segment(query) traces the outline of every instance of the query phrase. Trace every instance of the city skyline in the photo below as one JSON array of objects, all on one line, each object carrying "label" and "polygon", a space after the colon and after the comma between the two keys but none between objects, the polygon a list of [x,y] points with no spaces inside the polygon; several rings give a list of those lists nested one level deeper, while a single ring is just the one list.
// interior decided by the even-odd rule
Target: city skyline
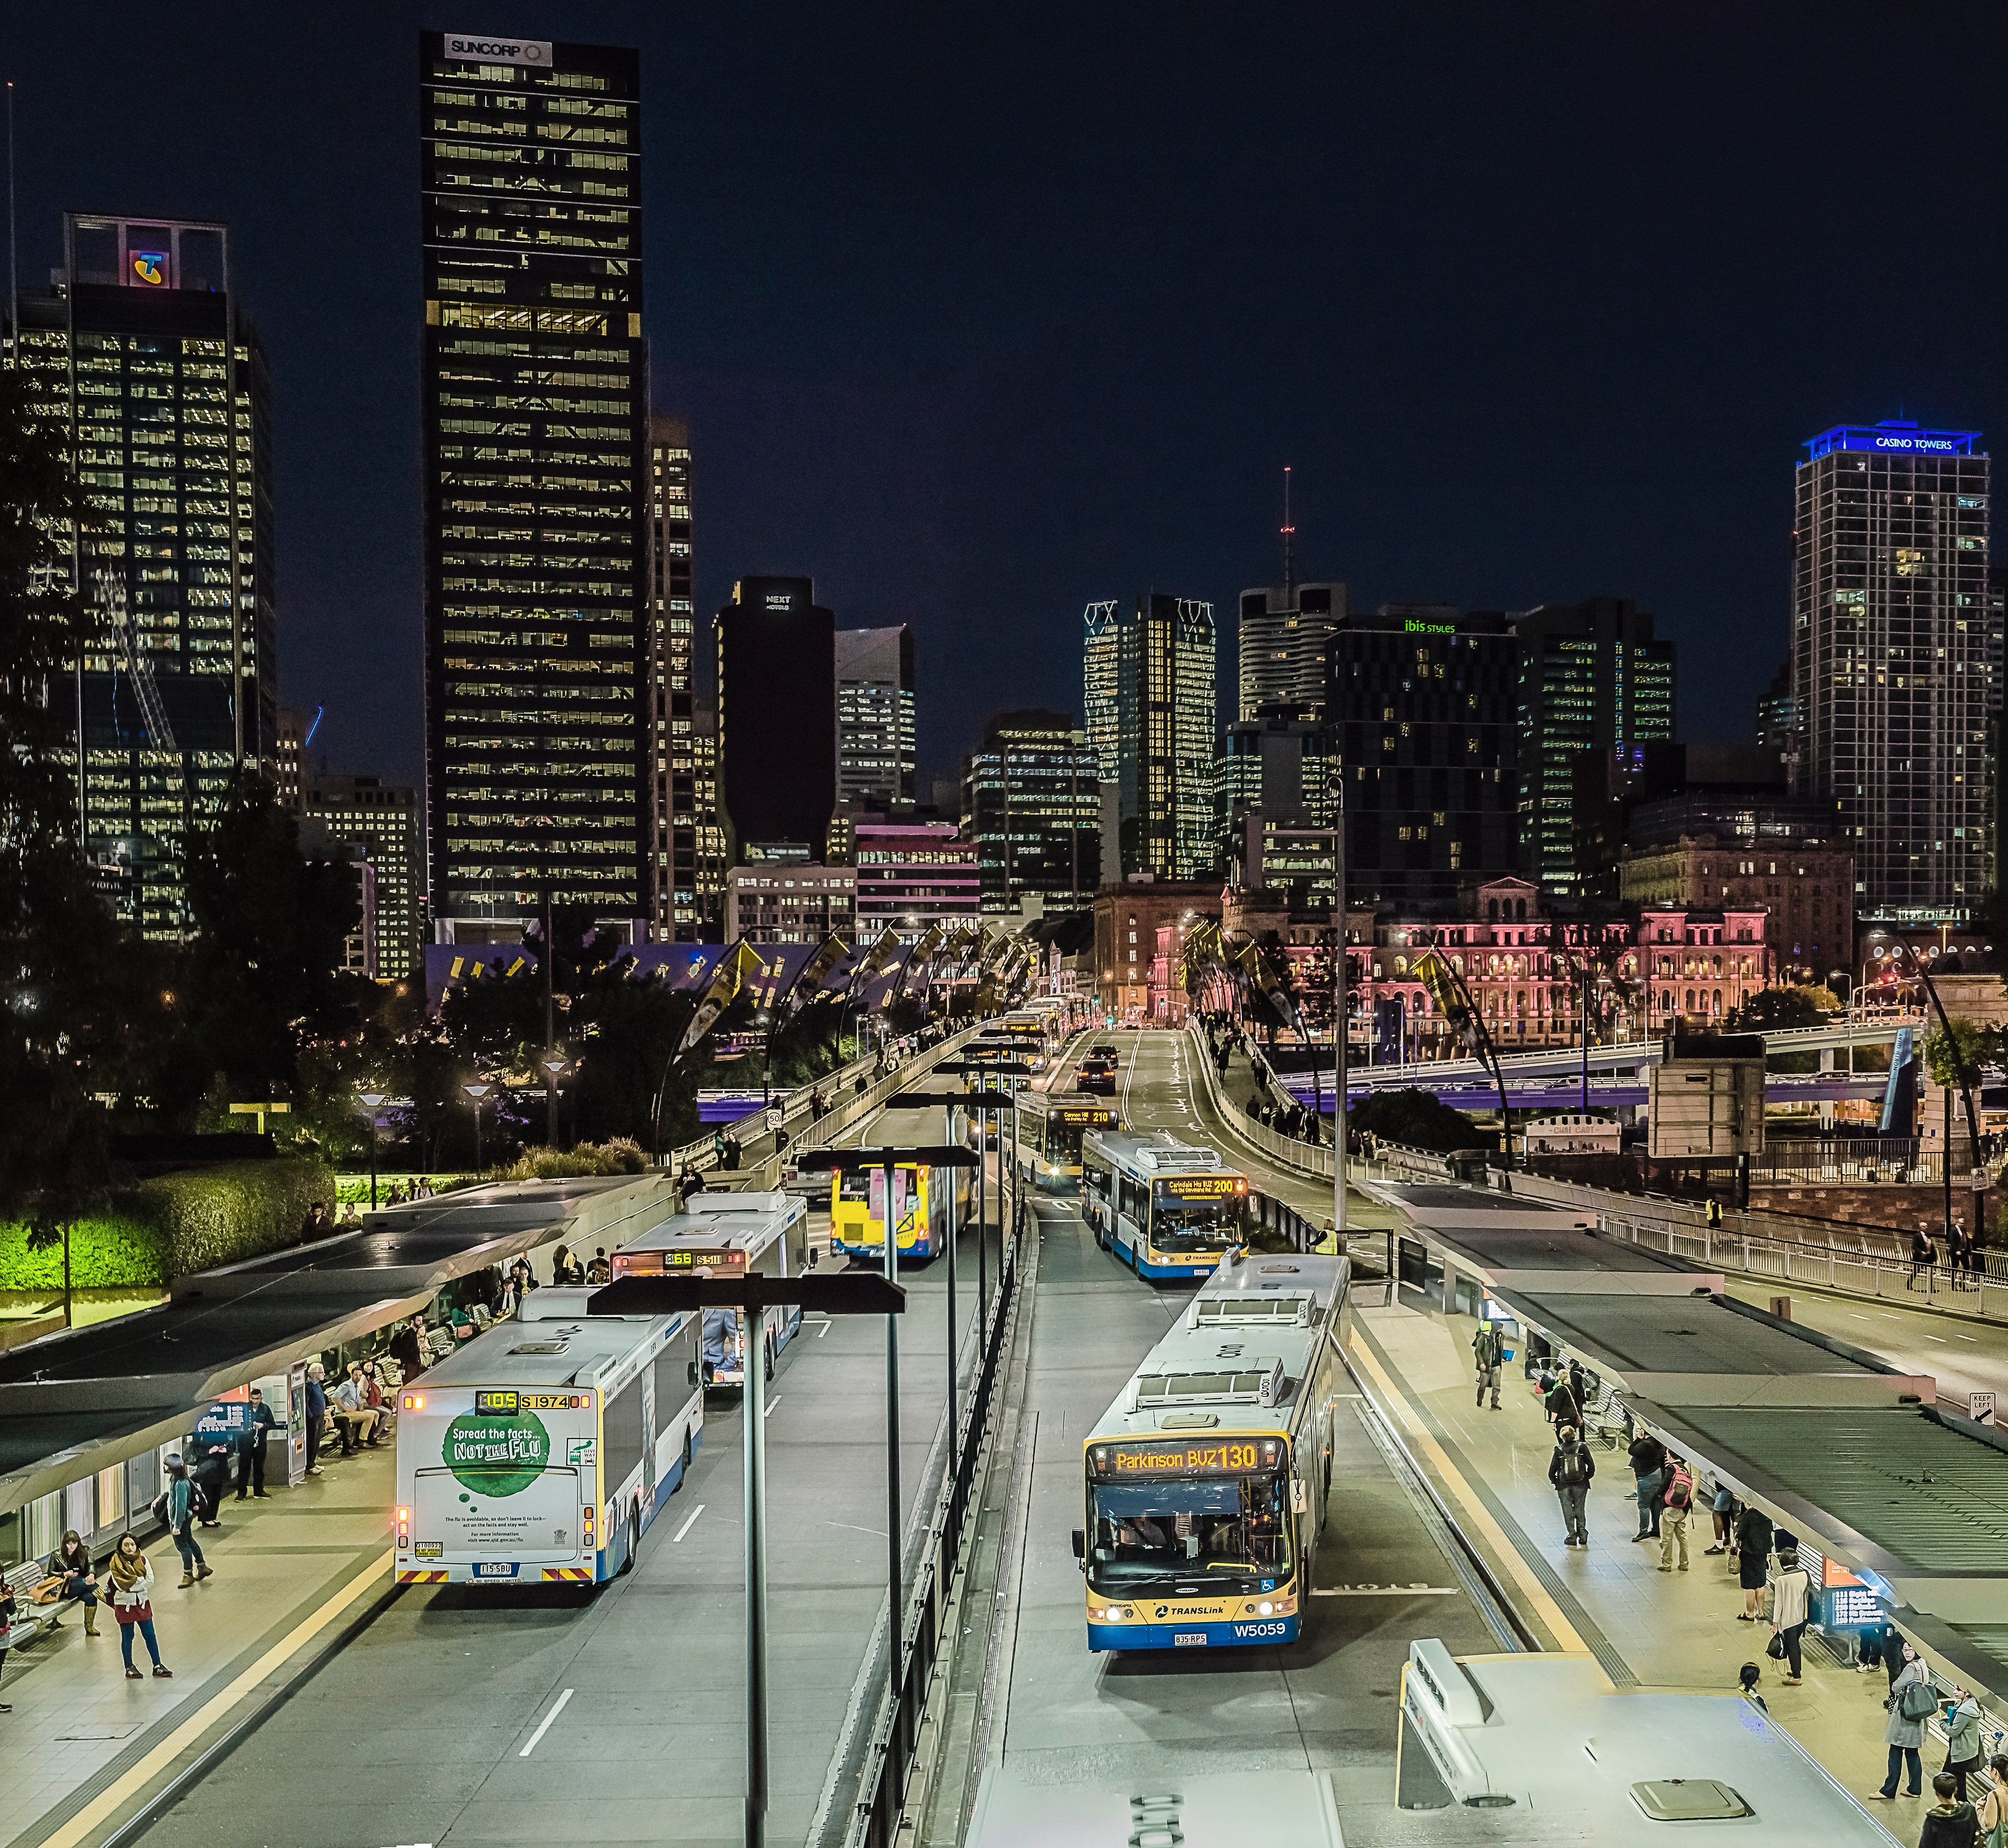
[{"label": "city skyline", "polygon": [[[876,167],[843,132],[800,206],[779,196],[808,171],[799,140],[707,132],[755,45],[725,21],[649,22],[631,9],[563,8],[512,23],[557,38],[638,44],[661,80],[664,125],[643,148],[646,182],[666,199],[649,228],[654,411],[686,414],[707,457],[707,532],[693,602],[715,609],[739,575],[809,573],[850,623],[915,630],[923,780],[953,765],[999,704],[1070,705],[1070,631],[1096,585],[1175,581],[1226,611],[1239,588],[1278,577],[1276,471],[1292,464],[1299,575],[1345,578],[1358,608],[1407,598],[1508,610],[1618,595],[1653,610],[1684,655],[1681,708],[1695,735],[1738,736],[1787,637],[1790,511],[1776,466],[1812,429],[1897,416],[1983,433],[2000,422],[1999,342],[1984,314],[1999,253],[1975,239],[1969,287],[1935,305],[1928,334],[1892,310],[1907,284],[1873,275],[1808,307],[1791,277],[1846,247],[1839,218],[1820,211],[1774,251],[1771,217],[1735,196],[1746,173],[1790,171],[1791,120],[1833,104],[1889,29],[1865,12],[1852,56],[1797,66],[1784,95],[1752,109],[1734,154],[1699,136],[1653,152],[1640,133],[1606,182],[1576,171],[1567,108],[1535,100],[1535,122],[1498,147],[1501,189],[1571,164],[1556,213],[1487,229],[1477,180],[1395,228],[1425,149],[1390,95],[1285,182],[1277,209],[1344,244],[1372,287],[1314,312],[1279,346],[1266,314],[1221,292],[1264,213],[1240,225],[1286,131],[1242,134],[1193,199],[1196,226],[1160,252],[1197,266],[1188,323],[1133,320],[1121,355],[1090,323],[1131,299],[1112,262],[1136,235],[1083,205],[1108,192],[1130,214],[1164,196],[1154,141],[1126,152],[1076,124],[1094,183],[1069,168],[1034,186],[1014,226],[1009,284],[964,302],[918,281],[979,221],[963,207],[999,177],[932,113],[905,123]],[[417,781],[420,735],[415,352],[399,320],[416,281],[408,47],[420,18],[400,11],[355,32],[299,21],[189,58],[147,15],[112,9],[114,51],[77,82],[55,23],[34,22],[15,41],[21,277],[45,274],[62,207],[229,221],[274,369],[282,698],[328,709],[320,748],[338,765]],[[1706,55],[1698,32],[1633,24],[1568,52],[1561,93],[1667,125],[1698,71],[1737,94],[1730,64],[1776,59],[1792,40],[1786,25],[1739,23]],[[848,50],[804,14],[772,76],[808,125],[878,118],[886,87],[961,41],[934,23],[876,73],[891,16],[868,16]],[[1395,59],[1398,30],[1289,26],[1269,45],[1231,40],[1157,53],[1151,76],[1186,94],[1221,71],[1299,90],[1349,49],[1368,66]],[[1457,108],[1429,114],[1443,162],[1501,112],[1539,48],[1494,22],[1432,75]],[[1886,101],[1957,107],[2000,24],[1975,9],[1880,79]],[[1005,143],[1042,107],[1075,124],[1079,80],[1046,75],[1025,103],[987,102]],[[1692,294],[1681,265],[1702,240],[1738,284],[1732,318]],[[1991,186],[1982,162],[1967,191],[1904,208],[1919,235],[1944,235]],[[1120,69],[1113,27],[1076,21],[1064,41],[1080,71]],[[1447,277],[1430,242],[1448,234],[1487,319],[1423,286]],[[1515,328],[1523,383],[1479,374],[1494,321]],[[133,104],[167,71],[186,105],[143,138]],[[1857,204],[1894,207],[1900,182],[1850,155]],[[261,152],[194,129],[227,94]],[[1066,285],[1085,295],[1038,345],[1018,334]],[[340,158],[314,230],[274,202],[320,185]],[[1637,224],[1597,203],[1619,183],[1657,202]],[[369,248],[359,290],[327,287],[321,250],[337,265]],[[811,251],[836,273],[794,293],[778,279]],[[845,189],[837,232],[810,222],[829,186]],[[1778,644],[1695,668],[1756,630]],[[1356,183],[1336,162],[1365,148],[1376,177]],[[866,328],[891,333],[883,352],[861,358]]]}]

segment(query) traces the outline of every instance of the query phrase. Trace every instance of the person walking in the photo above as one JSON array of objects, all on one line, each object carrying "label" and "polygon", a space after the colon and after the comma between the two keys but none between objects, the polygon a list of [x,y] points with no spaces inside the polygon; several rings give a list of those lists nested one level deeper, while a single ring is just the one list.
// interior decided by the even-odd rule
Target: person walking
[{"label": "person walking", "polygon": [[1631,1443],[1629,1454],[1639,1514],[1639,1532],[1634,1535],[1634,1543],[1661,1538],[1661,1512],[1657,1495],[1663,1483],[1667,1453],[1663,1445],[1648,1431],[1641,1427]]},{"label": "person walking", "polygon": [[1480,1320],[1472,1341],[1476,1374],[1476,1405],[1482,1407],[1489,1387],[1493,1410],[1501,1409],[1501,1336],[1497,1325],[1488,1320]]},{"label": "person walking", "polygon": [[1974,1848],[1978,1839],[1978,1821],[1972,1805],[1956,1793],[1957,1780],[1950,1773],[1942,1772],[1933,1778],[1934,1807],[1925,1813],[1919,1838],[1919,1848]]},{"label": "person walking", "polygon": [[327,1402],[324,1384],[324,1367],[317,1361],[309,1366],[305,1387],[305,1408],[306,1461],[305,1474],[315,1477],[323,1473],[318,1462],[320,1445],[327,1415]]},{"label": "person walking", "polygon": [[92,1565],[89,1549],[76,1530],[66,1530],[57,1549],[49,1556],[44,1567],[44,1576],[60,1581],[49,1621],[50,1628],[61,1627],[60,1611],[65,1602],[82,1602],[85,1610],[85,1634],[91,1638],[97,1635],[98,1579]]},{"label": "person walking", "polygon": [[[3,1580],[0,1580],[0,1677],[4,1677],[5,1659],[13,1641],[12,1631],[17,1607],[16,1596],[11,1587]],[[11,1704],[0,1703],[0,1713],[12,1712]]]},{"label": "person walking", "polygon": [[1771,1626],[1782,1644],[1788,1670],[1784,1684],[1794,1687],[1801,1684],[1801,1642],[1808,1615],[1810,1580],[1794,1549],[1780,1553],[1780,1571],[1774,1584]]},{"label": "person walking", "polygon": [[1564,1424],[1580,1429],[1582,1425],[1582,1407],[1566,1374],[1552,1376],[1543,1400],[1544,1414],[1558,1430]]},{"label": "person walking", "polygon": [[275,1417],[263,1399],[261,1388],[253,1386],[249,1391],[246,1422],[239,1436],[235,1500],[242,1502],[249,1492],[260,1499],[269,1499],[264,1482],[269,1433],[277,1428]]},{"label": "person walking", "polygon": [[197,1507],[197,1491],[180,1457],[168,1458],[167,1526],[183,1564],[183,1574],[177,1588],[184,1588],[214,1574],[206,1562],[194,1532]]},{"label": "person walking", "polygon": [[1895,1680],[1886,1705],[1889,1716],[1885,1733],[1889,1766],[1884,1785],[1872,1796],[1893,1801],[1897,1794],[1900,1774],[1907,1772],[1907,1795],[1914,1797],[1922,1795],[1921,1752],[1925,1721],[1936,1705],[1936,1694],[1925,1666],[1912,1655]]},{"label": "person walking", "polygon": [[1967,1778],[1980,1772],[1981,1712],[1978,1700],[1970,1691],[1956,1686],[1951,1695],[1950,1710],[1946,1719],[1946,1758],[1941,1770],[1956,1779],[1956,1795],[1960,1802],[1968,1800]]},{"label": "person walking", "polygon": [[1595,1461],[1575,1427],[1564,1426],[1557,1432],[1557,1442],[1551,1458],[1548,1476],[1558,1496],[1565,1522],[1565,1546],[1588,1546],[1586,1516],[1586,1496],[1595,1473]]},{"label": "person walking", "polygon": [[1739,1518],[1736,1531],[1740,1587],[1745,1594],[1745,1607],[1738,1620],[1755,1622],[1759,1596],[1767,1582],[1769,1560],[1773,1542],[1773,1526],[1769,1517],[1754,1507],[1745,1507]]},{"label": "person walking", "polygon": [[1925,1232],[1920,1229],[1913,1231],[1911,1236],[1911,1267],[1907,1287],[1914,1290],[1917,1288],[1921,1274],[1928,1271],[1936,1262],[1936,1250],[1932,1241]]},{"label": "person walking", "polygon": [[[427,1369],[428,1357],[422,1335],[422,1318],[416,1314],[399,1325],[391,1339],[390,1352],[399,1364],[401,1383],[407,1387]],[[518,1259],[517,1276],[519,1289],[525,1293],[532,1286],[525,1261]]]},{"label": "person walking", "polygon": [[1688,1531],[1693,1510],[1695,1484],[1691,1473],[1678,1457],[1669,1457],[1666,1483],[1662,1496],[1662,1551],[1659,1571],[1674,1571],[1677,1553],[1678,1571],[1688,1571]]},{"label": "person walking", "polygon": [[155,1579],[150,1566],[133,1535],[122,1534],[107,1567],[114,1616],[119,1626],[126,1677],[130,1680],[143,1678],[133,1662],[133,1631],[136,1626],[143,1636],[155,1678],[171,1678],[171,1672],[164,1666],[157,1645],[150,1598]]}]

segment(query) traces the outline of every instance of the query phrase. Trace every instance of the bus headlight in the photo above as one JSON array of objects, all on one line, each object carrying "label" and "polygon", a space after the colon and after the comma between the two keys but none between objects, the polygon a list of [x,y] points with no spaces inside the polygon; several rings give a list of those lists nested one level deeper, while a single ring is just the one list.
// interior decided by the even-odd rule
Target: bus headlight
[{"label": "bus headlight", "polygon": [[1264,1599],[1257,1606],[1258,1613],[1261,1616],[1266,1617],[1273,1614],[1274,1606],[1271,1602]]}]

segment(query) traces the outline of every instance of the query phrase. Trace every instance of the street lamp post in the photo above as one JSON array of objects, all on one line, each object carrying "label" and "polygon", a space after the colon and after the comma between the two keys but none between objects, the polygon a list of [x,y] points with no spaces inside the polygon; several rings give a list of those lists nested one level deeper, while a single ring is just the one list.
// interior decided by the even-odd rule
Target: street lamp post
[{"label": "street lamp post", "polygon": [[475,1168],[477,1174],[482,1171],[481,1145],[481,1111],[483,1101],[494,1087],[486,1083],[469,1083],[463,1085],[462,1089],[472,1101],[475,1131]]},{"label": "street lamp post", "polygon": [[1342,786],[1339,791],[1339,815],[1332,829],[1335,887],[1334,922],[1335,1122],[1334,1229],[1341,1251],[1348,1233],[1346,1202],[1349,1129],[1349,1076],[1348,958],[1345,939],[1345,872]]},{"label": "street lamp post", "polygon": [[558,1079],[566,1068],[567,1061],[553,1050],[548,1050],[539,1064],[545,1073],[547,1091],[547,1145],[556,1150],[559,1140],[558,1114]]},{"label": "street lamp post", "polygon": [[359,1100],[369,1112],[370,1132],[370,1203],[373,1212],[377,1206],[378,1162],[378,1130],[377,1112],[387,1100],[388,1094],[380,1090],[366,1090],[359,1093]]},{"label": "street lamp post", "polygon": [[976,1120],[978,1140],[977,1214],[979,1269],[979,1328],[988,1328],[987,1210],[986,1190],[987,1164],[981,1157],[988,1137],[985,1117],[995,1120],[999,1151],[999,1221],[1001,1276],[1004,1233],[1004,1138],[1002,1114],[1007,1107],[1015,1109],[1015,1094],[982,1087],[982,1079],[992,1076],[1015,1079],[1030,1075],[1031,1067],[1020,1060],[942,1062],[932,1069],[944,1075],[977,1077],[979,1089],[963,1094],[956,1102]]}]

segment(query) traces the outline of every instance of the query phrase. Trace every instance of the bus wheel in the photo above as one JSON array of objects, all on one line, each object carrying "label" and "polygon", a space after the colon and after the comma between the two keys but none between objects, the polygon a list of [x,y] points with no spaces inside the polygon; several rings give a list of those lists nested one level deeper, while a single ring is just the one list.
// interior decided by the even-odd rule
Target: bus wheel
[{"label": "bus wheel", "polygon": [[775,1355],[772,1338],[769,1334],[763,1345],[763,1380],[771,1384],[774,1375]]},{"label": "bus wheel", "polygon": [[682,1469],[685,1478],[693,1462],[694,1453],[691,1430],[687,1424],[682,1441]]}]

